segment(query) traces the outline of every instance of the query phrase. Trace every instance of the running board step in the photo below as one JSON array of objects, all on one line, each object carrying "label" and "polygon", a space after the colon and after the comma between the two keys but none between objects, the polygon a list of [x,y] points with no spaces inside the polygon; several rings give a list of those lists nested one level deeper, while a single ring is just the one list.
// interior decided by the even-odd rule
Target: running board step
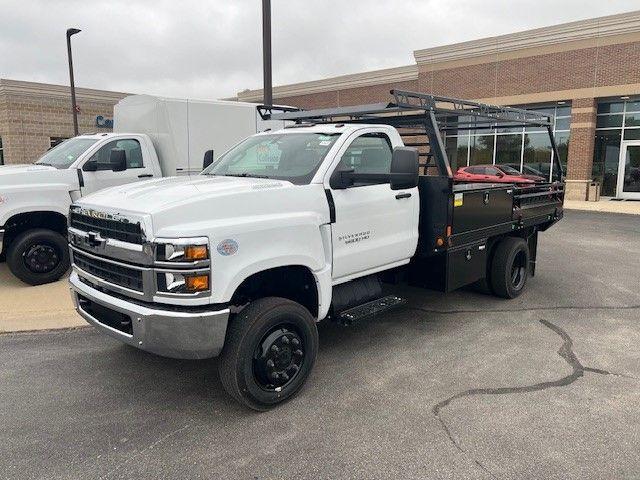
[{"label": "running board step", "polygon": [[406,303],[406,300],[400,297],[393,295],[389,295],[363,304],[341,312],[338,316],[338,322],[344,325],[350,325],[365,318],[379,314]]}]

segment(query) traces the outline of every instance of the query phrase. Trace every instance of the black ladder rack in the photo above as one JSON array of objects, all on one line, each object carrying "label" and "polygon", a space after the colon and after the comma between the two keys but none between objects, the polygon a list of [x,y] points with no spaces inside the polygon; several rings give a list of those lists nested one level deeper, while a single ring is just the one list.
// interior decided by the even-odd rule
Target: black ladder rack
[{"label": "black ladder rack", "polygon": [[[553,170],[554,180],[561,181],[563,172],[553,134],[553,117],[544,113],[510,107],[490,105],[477,102],[436,95],[394,89],[390,91],[394,101],[386,103],[375,103],[362,105],[306,110],[297,109],[292,107],[273,107],[259,106],[258,111],[264,120],[292,121],[298,124],[361,123],[390,125],[397,129],[403,138],[412,137],[406,144],[418,148],[420,156],[428,159],[427,164],[421,166],[436,166],[440,175],[453,177],[442,139],[442,133],[484,129],[492,131],[498,128],[536,126],[545,128],[549,134],[554,160]],[[427,141],[423,141],[419,137],[425,137]],[[431,164],[432,157],[436,162]]]}]

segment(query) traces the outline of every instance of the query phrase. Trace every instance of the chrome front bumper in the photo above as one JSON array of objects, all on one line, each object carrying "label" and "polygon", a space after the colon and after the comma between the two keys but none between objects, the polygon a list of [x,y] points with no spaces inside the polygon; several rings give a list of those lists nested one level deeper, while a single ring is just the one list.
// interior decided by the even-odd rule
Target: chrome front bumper
[{"label": "chrome front bumper", "polygon": [[[111,336],[134,347],[166,357],[186,359],[200,359],[214,357],[220,353],[224,344],[229,314],[229,308],[211,311],[181,311],[177,309],[165,309],[153,308],[130,302],[104,293],[88,285],[80,280],[77,273],[73,272],[69,280],[71,292],[76,310],[88,323]],[[131,334],[108,325],[87,311],[92,302],[99,306],[129,317],[131,321]]]}]

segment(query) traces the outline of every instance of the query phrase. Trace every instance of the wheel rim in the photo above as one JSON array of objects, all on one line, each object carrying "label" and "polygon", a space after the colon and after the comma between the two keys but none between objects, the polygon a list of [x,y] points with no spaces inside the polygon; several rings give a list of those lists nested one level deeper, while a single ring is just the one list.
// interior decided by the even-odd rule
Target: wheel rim
[{"label": "wheel rim", "polygon": [[292,326],[278,326],[263,336],[256,348],[253,358],[253,369],[254,377],[261,388],[270,391],[279,391],[294,381],[299,374],[305,357],[305,345],[299,333]]},{"label": "wheel rim", "polygon": [[514,290],[520,290],[524,285],[526,278],[527,259],[524,251],[519,251],[514,259],[511,270],[511,280],[512,286]]},{"label": "wheel rim", "polygon": [[23,261],[25,265],[31,272],[39,274],[49,273],[55,269],[60,262],[60,254],[56,248],[47,244],[34,244],[27,249],[23,255]]}]

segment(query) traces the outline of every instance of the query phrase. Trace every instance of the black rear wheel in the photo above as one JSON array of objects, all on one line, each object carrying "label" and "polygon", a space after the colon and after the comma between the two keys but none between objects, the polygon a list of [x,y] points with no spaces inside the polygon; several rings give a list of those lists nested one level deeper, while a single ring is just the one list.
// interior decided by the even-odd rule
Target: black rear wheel
[{"label": "black rear wheel", "polygon": [[226,391],[238,401],[255,410],[267,410],[292,397],[301,389],[312,369],[317,355],[318,345],[318,335],[315,321],[307,309],[298,303],[283,298],[269,297],[252,302],[230,321],[223,350],[220,358],[219,373],[221,381]]},{"label": "black rear wheel", "polygon": [[11,271],[17,278],[30,285],[37,285],[49,283],[57,280],[65,274],[70,264],[68,248],[66,239],[60,234],[54,231],[46,229],[31,229],[20,234],[12,241],[7,250],[7,263]]},{"label": "black rear wheel", "polygon": [[528,278],[529,264],[529,249],[526,241],[520,238],[512,237],[506,237],[499,242],[495,249],[491,263],[491,270],[490,279],[492,290],[496,295],[505,298],[514,298],[521,294],[524,289]]}]

